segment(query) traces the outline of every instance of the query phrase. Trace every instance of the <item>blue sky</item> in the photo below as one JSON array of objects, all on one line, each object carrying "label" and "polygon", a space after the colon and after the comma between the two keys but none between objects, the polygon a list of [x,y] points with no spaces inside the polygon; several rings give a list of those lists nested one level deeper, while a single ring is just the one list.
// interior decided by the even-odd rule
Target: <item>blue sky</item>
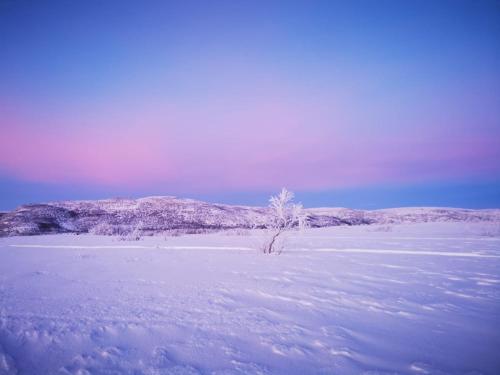
[{"label": "blue sky", "polygon": [[478,207],[500,207],[500,3],[496,1],[147,1],[39,1],[0,1],[0,209],[11,209],[22,203],[62,199],[104,198],[117,196],[174,195],[240,204],[266,204],[267,196],[284,186],[296,192],[306,206],[342,206],[372,208],[418,205]]}]

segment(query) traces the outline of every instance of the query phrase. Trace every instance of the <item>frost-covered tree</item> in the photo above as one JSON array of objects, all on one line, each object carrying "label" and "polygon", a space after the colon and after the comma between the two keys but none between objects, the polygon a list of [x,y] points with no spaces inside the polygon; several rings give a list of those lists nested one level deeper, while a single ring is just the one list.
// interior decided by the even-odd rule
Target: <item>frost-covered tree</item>
[{"label": "frost-covered tree", "polygon": [[135,227],[131,231],[128,235],[126,239],[129,240],[133,241],[137,241],[141,239],[142,238],[144,225],[142,221],[139,221]]},{"label": "frost-covered tree", "polygon": [[100,222],[102,223],[99,223],[95,226],[89,229],[89,233],[97,235],[105,235],[109,236],[118,234],[119,226],[110,224],[111,223],[104,222]]},{"label": "frost-covered tree", "polygon": [[272,196],[269,201],[270,217],[268,227],[271,232],[270,238],[263,247],[263,252],[269,254],[277,251],[276,248],[276,244],[279,237],[284,233],[294,228],[302,229],[307,227],[307,221],[308,215],[304,212],[303,207],[300,203],[297,204],[293,203],[294,194],[283,187],[281,191],[277,196]]}]

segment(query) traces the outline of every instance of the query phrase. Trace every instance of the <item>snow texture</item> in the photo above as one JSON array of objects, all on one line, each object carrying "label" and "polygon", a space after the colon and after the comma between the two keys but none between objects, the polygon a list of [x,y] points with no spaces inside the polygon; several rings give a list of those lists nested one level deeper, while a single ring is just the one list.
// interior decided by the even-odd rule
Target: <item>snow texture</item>
[{"label": "snow texture", "polygon": [[496,223],[425,223],[420,224],[337,227],[306,230],[303,236],[289,236],[283,255],[265,255],[256,250],[262,238],[259,230],[249,231],[247,236],[227,232],[173,237],[155,236],[132,242],[118,241],[115,237],[67,234],[0,238],[0,374],[145,374],[380,374],[500,374],[500,233]]}]

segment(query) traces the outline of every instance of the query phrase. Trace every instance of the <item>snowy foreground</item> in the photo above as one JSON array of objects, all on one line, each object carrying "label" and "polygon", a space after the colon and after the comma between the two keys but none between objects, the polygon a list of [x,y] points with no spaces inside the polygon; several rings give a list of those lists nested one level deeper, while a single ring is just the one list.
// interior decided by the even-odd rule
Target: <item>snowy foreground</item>
[{"label": "snowy foreground", "polygon": [[149,237],[137,242],[118,241],[115,237],[62,235],[0,238],[0,374],[397,374],[500,374],[500,239],[498,225],[477,224],[435,223],[399,225],[388,227],[372,226],[340,227],[307,230],[302,237],[290,237],[283,255],[264,255],[255,250],[261,241],[259,232],[242,235],[224,233],[175,237]]}]

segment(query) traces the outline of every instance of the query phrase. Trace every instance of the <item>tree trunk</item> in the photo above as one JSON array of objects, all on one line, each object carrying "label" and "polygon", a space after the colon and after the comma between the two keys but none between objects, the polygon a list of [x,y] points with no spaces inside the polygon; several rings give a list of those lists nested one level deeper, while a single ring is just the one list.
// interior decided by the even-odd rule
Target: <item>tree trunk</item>
[{"label": "tree trunk", "polygon": [[[277,233],[273,236],[269,244],[267,249],[267,253],[270,254],[272,252],[274,244],[278,236],[281,234],[282,230],[280,228]],[[265,252],[266,254],[266,251]]]}]

